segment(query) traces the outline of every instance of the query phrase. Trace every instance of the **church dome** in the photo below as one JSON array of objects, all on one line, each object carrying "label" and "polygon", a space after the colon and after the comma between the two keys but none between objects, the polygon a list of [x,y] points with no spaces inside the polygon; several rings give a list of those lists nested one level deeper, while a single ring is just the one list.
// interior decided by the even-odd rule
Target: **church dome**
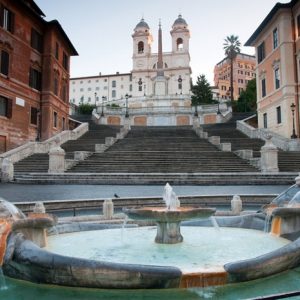
[{"label": "church dome", "polygon": [[145,29],[149,30],[150,28],[148,24],[144,21],[144,18],[141,19],[141,20],[136,26],[134,30],[137,31],[135,30]]},{"label": "church dome", "polygon": [[174,22],[173,27],[182,27],[180,26],[186,27],[188,26],[187,21],[186,23],[185,19],[183,19],[181,14],[179,14],[178,17]]}]

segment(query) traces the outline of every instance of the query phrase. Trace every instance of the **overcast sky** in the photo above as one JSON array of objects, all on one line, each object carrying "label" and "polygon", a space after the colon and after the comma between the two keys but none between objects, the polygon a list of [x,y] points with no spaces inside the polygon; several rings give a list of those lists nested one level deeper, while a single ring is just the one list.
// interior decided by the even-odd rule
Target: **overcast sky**
[{"label": "overcast sky", "polygon": [[[163,51],[171,51],[171,43],[170,32],[172,24],[180,12],[187,22],[191,31],[190,48],[192,74],[194,81],[199,74],[205,74],[213,85],[213,73],[214,65],[224,58],[223,43],[225,37],[231,34],[238,35],[243,45],[278,1],[272,0],[216,0],[212,1],[204,0],[154,0],[150,1],[136,0],[35,0],[45,14],[47,20],[57,19],[63,27],[79,54],[78,58],[74,56],[71,61],[71,77],[90,76],[100,74],[111,74],[117,72],[130,72],[132,68],[132,37],[133,29],[143,16],[150,27],[154,40],[152,51],[157,53],[157,34],[159,19],[161,19],[163,32]],[[243,47],[242,52],[254,55],[254,49],[247,47]],[[291,1],[282,0],[283,4]]]}]

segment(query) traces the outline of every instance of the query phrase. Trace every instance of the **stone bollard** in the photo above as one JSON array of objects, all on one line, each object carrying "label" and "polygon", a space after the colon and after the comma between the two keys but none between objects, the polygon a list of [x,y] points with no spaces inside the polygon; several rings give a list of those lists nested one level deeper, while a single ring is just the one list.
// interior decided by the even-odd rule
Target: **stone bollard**
[{"label": "stone bollard", "polygon": [[226,152],[231,152],[231,143],[220,143],[220,147],[221,151]]},{"label": "stone bollard", "polygon": [[55,139],[56,144],[50,149],[49,154],[49,166],[48,173],[64,173],[65,169],[65,152],[60,146],[60,139],[58,138]]},{"label": "stone bollard", "polygon": [[261,171],[264,172],[277,172],[279,171],[278,166],[278,150],[271,140],[272,136],[271,135],[267,135],[266,137],[266,141],[265,145],[261,148]]},{"label": "stone bollard", "polygon": [[13,181],[14,177],[14,166],[10,159],[6,158],[4,158],[2,163],[1,174],[1,181],[4,182],[9,182]]},{"label": "stone bollard", "polygon": [[231,201],[231,210],[234,214],[239,215],[241,213],[242,209],[242,201],[239,195],[234,195]]},{"label": "stone bollard", "polygon": [[86,151],[74,151],[74,160],[81,161],[85,160],[87,158],[88,154],[88,152]]},{"label": "stone bollard", "polygon": [[43,203],[44,202],[38,201],[40,202],[36,202],[34,207],[33,210],[34,213],[41,214],[42,212],[42,214],[46,213],[45,207]]},{"label": "stone bollard", "polygon": [[112,199],[106,199],[103,203],[103,214],[106,220],[107,219],[112,219],[114,214],[114,205]]}]

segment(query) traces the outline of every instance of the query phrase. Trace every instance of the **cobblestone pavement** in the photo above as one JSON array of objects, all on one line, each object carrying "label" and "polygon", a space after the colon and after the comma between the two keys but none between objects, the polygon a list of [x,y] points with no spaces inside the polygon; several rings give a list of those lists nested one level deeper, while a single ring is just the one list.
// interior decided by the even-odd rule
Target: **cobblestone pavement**
[{"label": "cobblestone pavement", "polygon": [[[31,185],[9,184],[0,184],[0,197],[12,202],[33,201],[56,200],[79,199],[108,198],[113,198],[116,193],[119,197],[152,196],[161,196],[163,192],[163,186],[157,185],[153,186],[149,185],[144,186],[122,185],[40,185]],[[288,186],[283,185],[269,186],[250,186],[172,186],[177,195],[217,195],[222,194],[227,195],[240,194],[238,195],[249,194],[278,194],[285,190]]]}]

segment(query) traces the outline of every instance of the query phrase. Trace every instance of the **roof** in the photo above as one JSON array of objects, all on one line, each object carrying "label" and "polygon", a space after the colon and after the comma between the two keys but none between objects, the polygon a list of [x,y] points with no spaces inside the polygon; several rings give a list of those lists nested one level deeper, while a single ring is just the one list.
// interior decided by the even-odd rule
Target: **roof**
[{"label": "roof", "polygon": [[293,0],[288,3],[276,3],[276,4],[262,22],[259,26],[247,41],[245,44],[245,46],[253,46],[253,42],[256,40],[259,35],[263,30],[269,23],[275,15],[280,9],[292,8],[298,1],[299,0]]},{"label": "roof", "polygon": [[174,22],[173,26],[178,25],[183,25],[187,26],[188,25],[186,21],[184,20],[186,19],[183,19],[181,14],[179,14],[178,17]]},{"label": "roof", "polygon": [[54,20],[47,22],[47,24],[55,26],[59,31],[62,35],[65,40],[70,48],[70,49],[72,53],[70,53],[74,56],[77,56],[78,54],[77,50],[75,48],[71,42],[69,38],[58,21],[57,20]]},{"label": "roof", "polygon": [[108,77],[125,76],[129,76],[132,74],[130,73],[116,73],[116,74],[100,75],[93,76],[79,77],[70,78],[70,82],[72,80],[76,80],[91,79],[104,78]]},{"label": "roof", "polygon": [[[236,55],[240,55],[247,56],[247,57],[255,59],[255,55],[251,55],[243,53],[242,54],[241,52]],[[226,56],[226,57],[216,64],[217,65],[221,64],[223,62],[228,59],[228,56]]]},{"label": "roof", "polygon": [[142,18],[140,22],[136,25],[135,30],[138,28],[143,28],[144,27],[148,29],[150,29],[149,25],[144,21],[144,18]]},{"label": "roof", "polygon": [[39,16],[44,17],[45,17],[45,14],[43,12],[33,0],[21,0],[22,5],[23,4],[36,14]]}]

